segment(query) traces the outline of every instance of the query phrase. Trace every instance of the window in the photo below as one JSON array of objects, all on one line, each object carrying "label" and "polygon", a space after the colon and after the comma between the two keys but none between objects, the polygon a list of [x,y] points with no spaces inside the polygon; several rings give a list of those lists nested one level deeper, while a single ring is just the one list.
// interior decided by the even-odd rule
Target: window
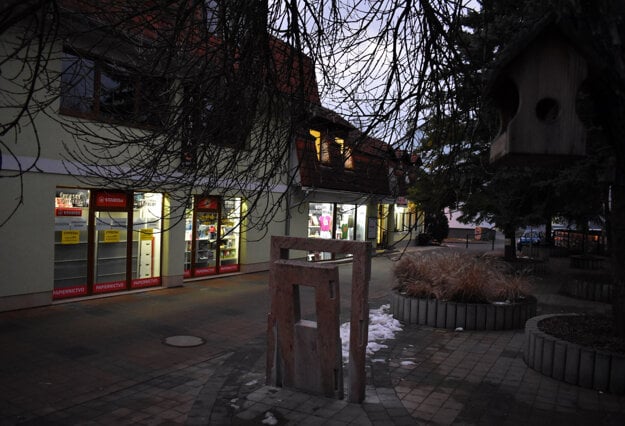
[{"label": "window", "polygon": [[416,223],[416,212],[409,209],[409,208],[398,206],[396,206],[395,215],[395,232],[404,232],[408,231],[412,229]]},{"label": "window", "polygon": [[310,133],[315,139],[315,149],[317,156],[317,160],[327,165],[330,161],[329,151],[328,147],[327,140],[322,140],[321,132],[311,129]]},{"label": "window", "polygon": [[100,60],[82,57],[72,52],[65,52],[62,62],[61,89],[61,113],[106,121],[153,126],[159,126],[164,124],[168,108],[168,88],[165,80],[161,78],[143,76],[124,67]]},{"label": "window", "polygon": [[132,116],[135,110],[135,78],[130,75],[128,71],[110,64],[106,63],[102,65],[100,72],[100,85],[99,102],[100,114],[105,117],[121,121],[125,118]]},{"label": "window", "polygon": [[218,0],[204,0],[204,17],[206,28],[209,33],[214,33],[217,31],[219,19],[219,14],[218,16],[219,9]]},{"label": "window", "polygon": [[339,146],[339,150],[345,169],[350,169],[350,170],[354,168],[353,157],[352,158],[353,152],[351,147],[346,146],[344,138],[335,138],[335,143]]},{"label": "window", "polygon": [[62,63],[61,88],[61,109],[69,110],[81,113],[88,113],[92,111],[94,106],[95,72],[95,65],[93,60],[82,58],[69,54],[65,54]]},{"label": "window", "polygon": [[[329,135],[322,135],[320,131],[310,129],[309,133],[315,138],[315,149],[317,156],[317,160],[326,165],[330,165],[332,163],[331,156],[331,149],[334,154],[338,151],[341,156],[345,168],[353,169],[353,162],[351,156],[351,149],[344,147],[345,143],[344,139],[335,137],[333,142]],[[335,148],[331,148],[333,144]],[[345,154],[349,152],[349,156]]]}]

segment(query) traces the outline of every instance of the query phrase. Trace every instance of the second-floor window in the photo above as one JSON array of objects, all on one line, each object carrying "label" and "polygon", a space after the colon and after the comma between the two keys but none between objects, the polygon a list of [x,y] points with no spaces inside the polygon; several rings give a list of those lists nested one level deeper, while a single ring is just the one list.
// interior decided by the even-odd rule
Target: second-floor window
[{"label": "second-floor window", "polygon": [[317,156],[317,160],[324,164],[330,164],[330,152],[329,142],[326,138],[322,138],[321,132],[314,130],[310,130],[310,135],[315,138],[315,149]]},{"label": "second-floor window", "polygon": [[61,113],[105,121],[116,122],[130,125],[159,126],[164,124],[168,107],[168,92],[166,83],[163,79],[145,76],[124,67],[101,60],[79,56],[73,52],[67,51],[63,55],[61,81]]},{"label": "second-floor window", "polygon": [[325,165],[332,165],[332,153],[339,155],[344,168],[349,170],[354,168],[353,155],[352,149],[346,145],[345,140],[341,138],[335,137],[333,142],[329,136],[327,136],[316,130],[310,130],[310,135],[314,137],[315,141],[314,143],[318,161]]}]

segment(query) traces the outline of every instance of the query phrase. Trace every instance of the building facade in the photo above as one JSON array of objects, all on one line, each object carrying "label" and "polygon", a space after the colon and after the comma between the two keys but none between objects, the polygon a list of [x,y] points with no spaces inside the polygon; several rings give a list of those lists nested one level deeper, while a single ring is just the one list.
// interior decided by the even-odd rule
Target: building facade
[{"label": "building facade", "polygon": [[[120,159],[119,180],[88,176],[98,165],[80,163],[69,148],[92,149],[91,141],[121,130],[146,143],[160,143],[168,135],[152,131],[167,122],[168,109],[154,107],[163,104],[164,86],[171,93],[166,103],[187,96],[183,81],[164,81],[124,64],[128,57],[112,40],[96,46],[86,37],[59,37],[50,41],[45,87],[35,94],[50,93],[49,99],[37,99],[37,114],[20,114],[23,99],[16,95],[20,78],[3,79],[1,123],[18,122],[9,133],[14,145],[2,144],[0,197],[8,202],[1,204],[0,249],[0,311],[46,305],[69,300],[184,285],[185,281],[268,269],[270,235],[287,235],[372,241],[379,247],[392,244],[395,232],[395,202],[404,190],[390,182],[399,163],[385,143],[359,135],[354,127],[321,106],[310,60],[276,40],[270,41],[279,89],[285,97],[291,96],[299,82],[280,74],[280,69],[292,69],[294,60],[305,69],[304,99],[300,99],[309,108],[294,137],[287,133],[275,132],[290,149],[286,168],[269,188],[260,188],[251,202],[246,193],[214,184],[211,193],[202,185],[187,193],[175,185],[176,175],[185,178],[185,171],[163,174],[162,188],[142,183],[141,175],[125,169]],[[209,148],[193,145],[181,134],[175,144],[180,160],[179,166],[201,160],[197,150]],[[19,76],[30,59],[18,56],[3,63],[2,76]],[[3,33],[0,46],[5,55],[21,40],[23,27]],[[258,205],[272,206],[272,220],[256,221],[254,216],[264,214]],[[258,141],[247,135],[244,152],[252,154]],[[202,127],[206,104],[201,102],[201,113],[189,115]],[[329,259],[326,253],[309,253],[309,261]],[[124,158],[119,152],[106,152],[107,159]],[[241,145],[230,145],[218,149],[241,149]],[[288,179],[295,169],[295,184]],[[61,2],[68,7],[77,2]]]}]

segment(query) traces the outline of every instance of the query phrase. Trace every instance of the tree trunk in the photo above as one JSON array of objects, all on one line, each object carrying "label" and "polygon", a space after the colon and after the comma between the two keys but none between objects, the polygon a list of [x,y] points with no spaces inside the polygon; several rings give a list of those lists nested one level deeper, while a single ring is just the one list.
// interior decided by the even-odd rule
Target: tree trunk
[{"label": "tree trunk", "polygon": [[612,234],[611,248],[613,267],[614,283],[612,302],[613,300],[613,315],[615,330],[618,335],[625,338],[625,219],[625,185],[621,182],[625,177],[625,171],[621,171],[620,180],[617,176],[617,184],[613,185],[612,190],[611,230]]},{"label": "tree trunk", "polygon": [[545,245],[549,246],[553,246],[552,229],[552,219],[553,218],[549,217],[546,222],[545,225]]},{"label": "tree trunk", "polygon": [[504,260],[516,260],[516,238],[515,231],[514,227],[505,227],[504,230],[505,245],[504,248]]}]

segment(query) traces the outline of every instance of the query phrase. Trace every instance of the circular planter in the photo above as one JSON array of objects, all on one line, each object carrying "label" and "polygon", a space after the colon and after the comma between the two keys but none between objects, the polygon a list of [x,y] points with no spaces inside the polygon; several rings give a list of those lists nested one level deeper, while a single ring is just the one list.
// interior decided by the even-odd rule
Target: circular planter
[{"label": "circular planter", "polygon": [[613,289],[613,283],[581,281],[574,281],[572,282],[568,282],[563,285],[561,292],[565,294],[576,298],[606,303],[610,303],[612,299]]},{"label": "circular planter", "polygon": [[543,332],[538,327],[539,322],[550,317],[577,314],[551,314],[538,316],[528,320],[525,326],[525,336],[524,359],[529,368],[554,379],[583,387],[619,394],[625,394],[625,356],[616,353],[600,351],[563,340]]},{"label": "circular planter", "polygon": [[409,297],[396,291],[392,293],[391,311],[395,319],[408,324],[414,324],[430,326],[440,328],[455,329],[460,327],[466,330],[502,330],[522,328],[529,317],[536,315],[536,298],[529,296],[523,302],[494,304],[470,303],[463,303],[437,300],[432,298],[419,298]]}]

